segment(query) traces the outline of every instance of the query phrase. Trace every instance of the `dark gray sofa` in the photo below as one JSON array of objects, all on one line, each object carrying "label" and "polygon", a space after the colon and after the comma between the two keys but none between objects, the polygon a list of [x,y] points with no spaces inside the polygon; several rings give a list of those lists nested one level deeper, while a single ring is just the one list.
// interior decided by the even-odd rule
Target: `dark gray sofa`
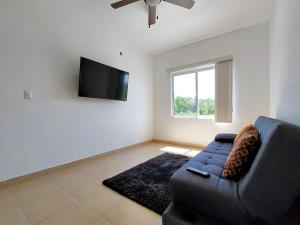
[{"label": "dark gray sofa", "polygon": [[[218,137],[211,143],[200,153],[193,158],[173,175],[171,182],[172,203],[165,212],[163,216],[163,225],[213,225],[228,224],[233,225],[274,224],[286,214],[289,208],[298,195],[300,190],[300,128],[296,126],[277,120],[264,117],[259,117],[254,126],[259,130],[261,138],[261,144],[257,155],[248,173],[237,182],[225,179],[221,177],[226,160],[233,146],[234,135]],[[211,174],[211,178],[204,178],[191,173],[186,170],[187,167],[192,167],[206,171]]]}]

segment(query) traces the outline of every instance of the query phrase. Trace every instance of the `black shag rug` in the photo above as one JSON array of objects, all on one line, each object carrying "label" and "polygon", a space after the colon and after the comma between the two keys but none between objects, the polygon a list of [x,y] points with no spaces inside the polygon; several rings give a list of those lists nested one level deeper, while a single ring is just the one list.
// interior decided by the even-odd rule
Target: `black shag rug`
[{"label": "black shag rug", "polygon": [[187,162],[191,159],[185,156],[167,153],[165,153],[141,164],[134,167],[120,174],[108,179],[103,181],[104,185],[127,197],[136,202],[152,210],[161,215],[162,215],[165,210],[170,203],[171,202],[171,198],[169,181],[172,175]]}]

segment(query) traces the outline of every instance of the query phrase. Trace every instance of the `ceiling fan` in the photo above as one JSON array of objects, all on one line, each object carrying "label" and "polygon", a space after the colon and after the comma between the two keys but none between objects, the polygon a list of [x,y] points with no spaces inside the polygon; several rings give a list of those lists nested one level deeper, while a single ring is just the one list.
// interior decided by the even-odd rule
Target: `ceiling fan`
[{"label": "ceiling fan", "polygon": [[[148,21],[149,27],[155,24],[157,19],[158,19],[157,14],[157,7],[161,2],[162,1],[169,2],[169,3],[189,9],[190,9],[194,6],[195,2],[195,0],[144,0],[146,4],[147,4],[149,8],[149,12]],[[140,1],[141,0],[122,0],[112,4],[110,5],[115,9],[128,5],[132,3]]]}]

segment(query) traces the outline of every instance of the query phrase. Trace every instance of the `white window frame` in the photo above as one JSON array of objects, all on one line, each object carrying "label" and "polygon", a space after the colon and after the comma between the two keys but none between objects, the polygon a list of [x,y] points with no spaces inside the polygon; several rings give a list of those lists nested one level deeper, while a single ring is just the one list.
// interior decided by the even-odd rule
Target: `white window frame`
[{"label": "white window frame", "polygon": [[[206,71],[213,69],[215,69],[215,63],[211,63],[209,64],[205,64],[191,69],[181,70],[173,72],[171,72],[171,98],[171,117],[175,119],[189,119],[208,120],[214,120],[215,118],[208,117],[199,115],[199,108],[198,89],[198,73]],[[177,76],[181,76],[189,74],[191,74],[194,73],[195,75],[196,96],[195,97],[196,103],[196,107],[197,107],[195,116],[176,116],[174,111],[175,107],[174,102],[174,78]]]}]

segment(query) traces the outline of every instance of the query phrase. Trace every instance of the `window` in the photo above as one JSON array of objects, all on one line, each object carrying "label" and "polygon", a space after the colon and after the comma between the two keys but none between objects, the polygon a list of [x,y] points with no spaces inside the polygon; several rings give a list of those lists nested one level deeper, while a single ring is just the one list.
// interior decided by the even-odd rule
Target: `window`
[{"label": "window", "polygon": [[172,116],[175,118],[187,118],[210,119],[215,119],[216,122],[223,123],[232,123],[232,114],[233,110],[232,105],[232,87],[233,65],[233,59],[225,59],[227,60],[217,61],[216,63],[199,67],[192,69],[178,71],[171,73],[172,81]]},{"label": "window", "polygon": [[205,66],[190,70],[172,73],[173,91],[173,117],[178,118],[189,118],[210,119],[214,119],[215,115],[215,65],[213,64]]}]

